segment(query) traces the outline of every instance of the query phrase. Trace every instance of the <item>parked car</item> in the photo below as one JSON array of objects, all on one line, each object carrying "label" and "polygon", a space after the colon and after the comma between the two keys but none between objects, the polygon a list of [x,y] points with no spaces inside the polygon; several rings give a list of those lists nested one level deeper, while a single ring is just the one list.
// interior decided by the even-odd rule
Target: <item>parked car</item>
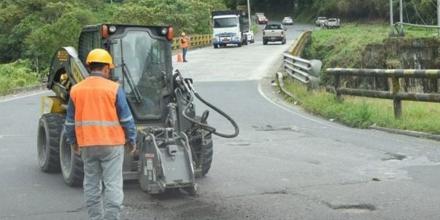
[{"label": "parked car", "polygon": [[330,18],[325,22],[324,26],[327,28],[339,28],[340,26],[340,19],[338,18]]},{"label": "parked car", "polygon": [[256,13],[256,20],[257,24],[267,24],[268,22],[268,20],[264,14],[265,13]]},{"label": "parked car", "polygon": [[247,41],[249,42],[247,43],[254,43],[255,41],[254,34],[251,30],[251,32],[247,32],[245,33]]},{"label": "parked car", "polygon": [[325,17],[318,17],[315,21],[315,25],[317,26],[319,26],[323,27],[324,26],[326,21],[327,21],[327,18]]},{"label": "parked car", "polygon": [[261,17],[257,17],[257,23],[260,24],[267,24],[268,23],[268,19],[264,16],[259,16]]},{"label": "parked car", "polygon": [[272,23],[266,25],[263,31],[263,44],[266,45],[270,42],[281,41],[282,44],[286,44],[286,32],[284,26],[280,23]]},{"label": "parked car", "polygon": [[285,25],[293,25],[293,23],[294,23],[292,18],[290,17],[284,17],[282,21],[282,24]]}]

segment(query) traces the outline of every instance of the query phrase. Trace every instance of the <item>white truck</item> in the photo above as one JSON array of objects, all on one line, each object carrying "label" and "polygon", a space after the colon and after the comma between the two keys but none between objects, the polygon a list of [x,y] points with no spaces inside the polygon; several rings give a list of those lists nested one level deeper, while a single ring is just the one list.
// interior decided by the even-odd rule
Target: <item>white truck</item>
[{"label": "white truck", "polygon": [[242,11],[212,11],[213,27],[213,47],[217,48],[233,44],[239,47],[243,45],[247,45],[248,42],[253,43],[254,41],[254,36],[252,32],[249,27],[249,21],[247,13]]},{"label": "white truck", "polygon": [[286,28],[280,23],[271,23],[266,25],[263,31],[263,44],[267,46],[268,42],[280,41],[282,44],[286,44]]}]

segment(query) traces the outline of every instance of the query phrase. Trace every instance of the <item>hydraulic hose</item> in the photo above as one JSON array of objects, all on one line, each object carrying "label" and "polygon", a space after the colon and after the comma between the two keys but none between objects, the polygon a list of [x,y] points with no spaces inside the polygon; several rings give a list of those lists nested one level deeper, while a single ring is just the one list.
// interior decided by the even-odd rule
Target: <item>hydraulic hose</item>
[{"label": "hydraulic hose", "polygon": [[231,124],[234,128],[234,133],[232,134],[226,134],[216,131],[216,129],[206,124],[199,122],[195,123],[203,127],[209,127],[213,129],[213,131],[212,133],[218,136],[225,138],[233,138],[238,136],[239,132],[239,128],[237,124],[230,116],[220,109],[208,102],[200,96],[197,92],[193,90],[193,92],[197,99],[198,99],[203,103],[221,115],[227,119]]},{"label": "hydraulic hose", "polygon": [[207,101],[201,97],[198,93],[194,88],[191,82],[184,79],[183,78],[178,70],[176,70],[177,77],[179,78],[179,84],[181,84],[181,88],[176,89],[175,94],[179,96],[184,96],[181,90],[185,90],[189,93],[193,93],[196,98],[213,110],[221,115],[225,118],[230,122],[234,129],[234,133],[230,134],[227,134],[219,132],[213,127],[200,121],[200,122],[190,117],[186,113],[190,105],[188,104],[192,102],[192,97],[188,100],[184,98],[188,103],[182,113],[184,118],[199,126],[201,128],[210,132],[215,135],[225,138],[233,138],[238,136],[239,132],[239,128],[237,123],[227,114],[223,111]]}]

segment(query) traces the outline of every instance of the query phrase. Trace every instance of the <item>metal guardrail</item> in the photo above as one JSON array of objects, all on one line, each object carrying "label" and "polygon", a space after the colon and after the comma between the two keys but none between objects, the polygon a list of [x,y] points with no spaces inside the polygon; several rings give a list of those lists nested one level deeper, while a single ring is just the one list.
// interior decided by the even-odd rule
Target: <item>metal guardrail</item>
[{"label": "metal guardrail", "polygon": [[[208,46],[212,44],[212,35],[195,35],[190,37],[190,47],[195,48],[201,47]],[[179,49],[179,42],[180,38],[174,38],[172,45],[172,49],[174,50]]]},{"label": "metal guardrail", "polygon": [[[440,93],[438,93],[438,88],[432,93],[424,93],[402,92],[401,89],[400,79],[410,78],[427,79],[431,79],[437,81],[440,79],[440,70],[417,70],[407,69],[403,70],[377,69],[355,69],[331,68],[326,70],[327,73],[334,76],[334,89],[335,89],[337,98],[340,99],[342,95],[360,96],[365,97],[388,99],[392,99],[394,104],[394,114],[396,118],[400,118],[402,113],[402,100],[409,101],[436,102],[440,102]],[[391,91],[384,91],[350,88],[345,88],[341,87],[341,76],[374,77],[386,77],[391,78],[392,85],[391,87]]]},{"label": "metal guardrail", "polygon": [[318,60],[307,60],[300,57],[306,45],[311,38],[311,31],[306,31],[301,34],[297,40],[288,51],[283,54],[283,66],[286,73],[291,77],[295,79],[304,84],[308,85],[309,88],[313,87],[317,87],[319,80],[319,74],[322,66],[322,62]]},{"label": "metal guardrail", "polygon": [[312,60],[310,61],[299,57],[293,56],[288,53],[284,53],[283,55],[284,59],[284,68],[287,73],[292,77],[304,84],[308,84],[312,81],[317,81],[322,64],[321,61],[316,60]]},{"label": "metal guardrail", "polygon": [[303,32],[298,38],[298,39],[292,46],[289,50],[289,52],[291,55],[300,57],[301,56],[306,44],[311,38],[312,31],[307,31],[305,32]]}]

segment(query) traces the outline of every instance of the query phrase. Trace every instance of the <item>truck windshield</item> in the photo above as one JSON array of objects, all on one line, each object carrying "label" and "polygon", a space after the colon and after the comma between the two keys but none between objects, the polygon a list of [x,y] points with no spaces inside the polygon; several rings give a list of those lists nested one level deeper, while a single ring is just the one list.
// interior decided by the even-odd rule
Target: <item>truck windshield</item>
[{"label": "truck windshield", "polygon": [[127,31],[126,35],[116,41],[112,46],[113,54],[116,66],[113,72],[114,76],[118,78],[124,89],[128,100],[134,114],[141,119],[146,119],[157,118],[161,116],[161,107],[160,103],[162,98],[162,92],[165,85],[165,79],[166,65],[169,47],[166,41],[157,40],[152,38],[148,32],[144,31]]},{"label": "truck windshield", "polygon": [[237,27],[238,23],[237,18],[233,17],[229,18],[215,18],[214,21],[214,27],[217,28],[222,28]]}]

